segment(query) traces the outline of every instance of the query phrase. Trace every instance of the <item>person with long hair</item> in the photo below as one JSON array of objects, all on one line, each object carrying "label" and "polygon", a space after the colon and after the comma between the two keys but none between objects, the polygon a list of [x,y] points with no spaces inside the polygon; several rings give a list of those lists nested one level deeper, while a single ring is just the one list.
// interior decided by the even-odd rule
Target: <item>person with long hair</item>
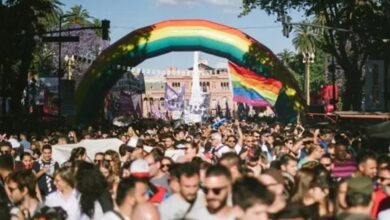
[{"label": "person with long hair", "polygon": [[81,211],[79,205],[79,194],[75,188],[75,184],[74,175],[70,167],[62,167],[55,171],[54,175],[54,183],[57,189],[57,190],[51,193],[47,196],[45,201],[45,205],[51,207],[61,207],[66,211],[68,216],[67,220],[76,220],[80,219],[81,215]]},{"label": "person with long hair", "polygon": [[79,203],[81,208],[82,219],[100,219],[104,213],[113,209],[113,202],[110,194],[107,189],[107,183],[105,179],[99,170],[94,164],[86,162],[80,162],[75,176],[76,182],[76,187],[80,195],[80,199]]},{"label": "person with long hair", "polygon": [[113,150],[107,150],[104,155],[104,161],[106,161],[110,163],[110,167],[111,166],[113,171],[116,176],[119,176],[120,172],[121,163],[120,158],[120,157],[119,153]]},{"label": "person with long hair", "polygon": [[331,180],[330,176],[318,171],[316,172],[312,169],[307,168],[303,168],[298,172],[297,176],[295,192],[291,199],[292,203],[290,208],[297,208],[301,209],[303,214],[306,219],[332,219],[334,216],[334,206],[330,198]]},{"label": "person with long hair", "polygon": [[32,169],[33,163],[34,162],[33,158],[31,154],[27,152],[23,152],[21,156],[21,162],[24,170],[25,169]]},{"label": "person with long hair", "polygon": [[113,171],[112,167],[109,162],[105,161],[103,161],[103,162],[99,164],[99,170],[102,175],[107,183],[107,188],[109,192],[113,195],[114,195],[116,187],[119,182],[119,177],[115,175],[114,171]]}]

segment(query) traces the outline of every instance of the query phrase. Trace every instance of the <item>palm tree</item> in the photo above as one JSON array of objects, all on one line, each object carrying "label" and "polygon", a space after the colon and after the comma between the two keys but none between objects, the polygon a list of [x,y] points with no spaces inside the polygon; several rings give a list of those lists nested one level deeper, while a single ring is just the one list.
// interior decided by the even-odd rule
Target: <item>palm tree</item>
[{"label": "palm tree", "polygon": [[[102,23],[101,20],[100,20],[96,18],[94,18],[92,22],[92,26],[96,27],[101,27],[102,24],[100,23]],[[102,30],[99,28],[100,29],[95,29],[96,34],[100,37],[102,36]]]},{"label": "palm tree", "polygon": [[291,51],[287,49],[283,49],[283,51],[277,54],[277,57],[282,61],[285,66],[289,67],[289,66],[293,61],[295,56],[294,52]]},{"label": "palm tree", "polygon": [[306,101],[307,105],[310,105],[310,63],[314,63],[314,53],[316,48],[316,44],[318,41],[317,36],[318,36],[313,29],[310,22],[306,21],[305,21],[301,23],[303,24],[297,26],[294,31],[295,35],[292,41],[294,46],[299,51],[297,52],[302,53],[303,57],[303,61],[305,64],[305,85]]},{"label": "palm tree", "polygon": [[83,27],[91,24],[91,21],[89,20],[91,17],[86,9],[83,9],[81,5],[76,5],[72,7],[71,10],[66,12],[64,16],[65,17],[64,24],[65,27],[68,27],[73,24],[77,24]]},{"label": "palm tree", "polygon": [[295,29],[294,33],[295,35],[292,41],[292,42],[295,47],[300,53],[315,52],[318,35],[317,35],[312,27],[310,26],[313,24],[307,21],[303,21],[301,25],[296,26]]}]

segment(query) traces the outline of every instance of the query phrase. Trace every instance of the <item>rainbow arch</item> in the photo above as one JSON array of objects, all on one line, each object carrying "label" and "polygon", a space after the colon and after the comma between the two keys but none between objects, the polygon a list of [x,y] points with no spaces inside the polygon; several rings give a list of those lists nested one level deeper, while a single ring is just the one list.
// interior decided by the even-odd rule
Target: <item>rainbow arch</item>
[{"label": "rainbow arch", "polygon": [[147,59],[174,51],[201,51],[225,58],[236,64],[244,66],[260,75],[281,81],[283,85],[276,102],[274,106],[279,116],[286,121],[291,121],[295,119],[298,110],[304,108],[304,102],[299,89],[295,80],[288,70],[276,56],[272,51],[251,37],[237,29],[220,24],[205,20],[168,20],[135,30],[122,38],[103,51],[97,58],[84,75],[76,91],[76,110],[78,120],[83,123],[89,123],[96,119],[99,114],[99,109],[102,109],[105,95],[121,76],[124,72],[117,69],[117,65],[135,66]]}]

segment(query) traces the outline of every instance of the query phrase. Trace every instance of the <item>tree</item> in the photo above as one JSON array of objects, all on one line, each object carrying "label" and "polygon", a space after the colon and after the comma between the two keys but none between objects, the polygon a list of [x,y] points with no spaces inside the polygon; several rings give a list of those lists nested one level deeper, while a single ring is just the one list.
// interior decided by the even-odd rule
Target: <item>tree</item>
[{"label": "tree", "polygon": [[289,66],[293,61],[295,58],[295,53],[291,51],[290,51],[287,49],[283,49],[282,52],[281,52],[277,54],[278,58],[282,61],[285,66],[289,67]]},{"label": "tree", "polygon": [[[9,0],[0,6],[0,34],[0,42],[0,62],[1,92],[3,97],[10,97],[12,111],[16,114],[20,112],[21,106],[20,102],[23,91],[27,84],[27,76],[30,69],[33,58],[33,52],[36,47],[37,36],[45,31],[43,21],[48,14],[54,14],[59,6],[59,2],[55,0],[36,0],[32,1],[24,0]],[[5,112],[4,105],[3,106],[3,113]]]},{"label": "tree", "polygon": [[314,62],[316,47],[316,42],[317,40],[316,35],[313,31],[313,30],[308,21],[304,21],[302,24],[295,27],[295,36],[292,41],[295,47],[303,56],[303,61],[305,64],[305,87],[306,101],[307,105],[310,105],[310,64]]},{"label": "tree", "polygon": [[318,42],[317,36],[313,29],[310,25],[311,24],[309,21],[305,21],[301,23],[303,24],[294,27],[294,37],[292,40],[292,42],[295,47],[298,51],[300,53],[316,52],[316,45]]},{"label": "tree", "polygon": [[337,62],[343,68],[345,75],[345,91],[343,95],[343,110],[361,110],[362,90],[365,77],[363,69],[369,55],[378,48],[373,45],[383,36],[378,37],[378,33],[388,33],[389,22],[386,18],[386,14],[389,9],[389,1],[383,0],[350,1],[330,0],[321,0],[317,1],[305,0],[294,0],[290,1],[282,0],[275,0],[271,1],[263,0],[243,0],[243,15],[247,14],[257,7],[271,15],[276,14],[285,14],[286,9],[293,9],[303,11],[307,17],[323,15],[324,25],[333,28],[320,31],[324,40],[317,46],[335,57]]},{"label": "tree", "polygon": [[79,25],[83,27],[87,26],[92,24],[93,23],[89,20],[91,17],[86,9],[83,9],[81,5],[76,5],[72,7],[71,10],[66,12],[64,16],[65,16],[65,20],[64,25],[66,27],[68,27],[75,24]]},{"label": "tree", "polygon": [[[304,87],[304,74],[305,69],[304,64],[302,61],[303,57],[302,54],[292,52],[285,48],[282,52],[277,54],[278,58],[288,67],[297,81],[299,86],[302,91]],[[311,80],[310,82],[311,92],[315,94],[320,92],[321,88],[326,82],[325,72],[326,68],[326,54],[319,50],[316,54],[315,60],[311,68]]]}]

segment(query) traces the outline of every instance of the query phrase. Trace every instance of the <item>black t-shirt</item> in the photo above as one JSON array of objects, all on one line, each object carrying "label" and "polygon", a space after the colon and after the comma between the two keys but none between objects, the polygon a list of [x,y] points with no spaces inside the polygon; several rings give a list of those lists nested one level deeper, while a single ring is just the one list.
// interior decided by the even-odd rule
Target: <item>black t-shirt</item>
[{"label": "black t-shirt", "polygon": [[33,162],[33,166],[32,168],[37,174],[43,167],[47,167],[49,168],[48,172],[44,174],[38,178],[38,186],[43,196],[47,196],[50,193],[56,190],[56,188],[54,184],[53,183],[53,175],[55,170],[59,169],[59,164],[56,162],[50,161],[52,162],[45,162],[41,160],[40,160]]}]

